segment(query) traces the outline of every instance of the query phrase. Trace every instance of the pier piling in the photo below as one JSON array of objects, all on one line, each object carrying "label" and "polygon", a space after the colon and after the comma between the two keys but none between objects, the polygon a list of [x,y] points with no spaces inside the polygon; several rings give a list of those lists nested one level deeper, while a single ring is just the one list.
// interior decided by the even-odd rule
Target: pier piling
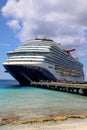
[{"label": "pier piling", "polygon": [[82,95],[87,96],[87,84],[77,84],[71,83],[73,84],[68,83],[58,82],[31,82],[31,86],[36,87],[48,89],[52,89],[53,90],[65,92],[78,94]]}]

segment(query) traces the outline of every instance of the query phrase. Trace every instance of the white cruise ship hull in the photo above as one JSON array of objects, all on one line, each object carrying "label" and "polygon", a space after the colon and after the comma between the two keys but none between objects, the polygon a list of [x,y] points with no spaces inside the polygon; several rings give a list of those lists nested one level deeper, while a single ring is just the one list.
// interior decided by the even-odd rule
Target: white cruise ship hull
[{"label": "white cruise ship hull", "polygon": [[48,64],[44,63],[40,64],[29,64],[31,65],[27,64],[28,65],[22,64],[12,64],[4,63],[4,66],[7,71],[22,85],[31,85],[29,84],[33,81],[37,82],[42,81],[55,81],[53,82],[60,81],[68,81],[72,82],[71,81],[76,83],[77,81],[82,82],[83,82],[83,78],[74,76],[72,74],[65,72],[62,70],[62,72],[59,68],[59,70],[55,70],[55,66]]},{"label": "white cruise ship hull", "polygon": [[39,82],[40,81],[57,81],[57,78],[49,71],[45,68],[38,66],[24,65],[4,65],[4,66],[9,73],[22,85],[31,85],[29,84],[33,81]]}]

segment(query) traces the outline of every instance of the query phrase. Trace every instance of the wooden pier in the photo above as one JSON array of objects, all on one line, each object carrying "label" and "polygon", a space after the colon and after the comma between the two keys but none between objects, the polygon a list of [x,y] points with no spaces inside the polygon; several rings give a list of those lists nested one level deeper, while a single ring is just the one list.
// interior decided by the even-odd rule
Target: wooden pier
[{"label": "wooden pier", "polygon": [[64,82],[66,83],[60,82],[31,82],[31,86],[36,87],[48,89],[52,89],[53,90],[66,92],[78,94],[82,95],[87,96],[87,84],[80,84],[68,83]]}]

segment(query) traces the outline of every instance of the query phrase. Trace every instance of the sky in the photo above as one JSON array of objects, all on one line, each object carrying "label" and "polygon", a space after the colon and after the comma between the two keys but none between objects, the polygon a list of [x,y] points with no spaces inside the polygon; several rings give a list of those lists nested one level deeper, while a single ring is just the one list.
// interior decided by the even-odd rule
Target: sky
[{"label": "sky", "polygon": [[5,62],[7,58],[6,53],[9,51],[13,50],[23,42],[27,40],[34,39],[35,37],[39,37],[46,36],[61,44],[66,49],[70,49],[74,48],[77,50],[74,52],[72,52],[72,55],[77,58],[78,56],[78,60],[82,63],[84,67],[83,67],[85,75],[85,80],[87,80],[87,30],[87,0],[0,0],[0,79],[4,79],[13,78],[8,74],[4,73],[4,68],[2,65],[3,62]]}]

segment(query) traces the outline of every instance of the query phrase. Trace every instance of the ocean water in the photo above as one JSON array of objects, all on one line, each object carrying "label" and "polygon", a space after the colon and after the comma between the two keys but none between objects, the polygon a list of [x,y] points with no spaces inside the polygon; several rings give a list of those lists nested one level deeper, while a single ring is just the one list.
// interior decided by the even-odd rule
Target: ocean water
[{"label": "ocean water", "polygon": [[43,89],[31,87],[29,86],[21,86],[15,81],[5,80],[1,80],[0,83],[0,119],[1,119],[6,116],[15,115],[19,116],[22,119],[31,119],[50,116],[55,115],[71,114],[75,114],[86,113],[87,115],[87,97],[85,96],[78,95],[74,94],[72,94],[61,92],[50,90]]}]

